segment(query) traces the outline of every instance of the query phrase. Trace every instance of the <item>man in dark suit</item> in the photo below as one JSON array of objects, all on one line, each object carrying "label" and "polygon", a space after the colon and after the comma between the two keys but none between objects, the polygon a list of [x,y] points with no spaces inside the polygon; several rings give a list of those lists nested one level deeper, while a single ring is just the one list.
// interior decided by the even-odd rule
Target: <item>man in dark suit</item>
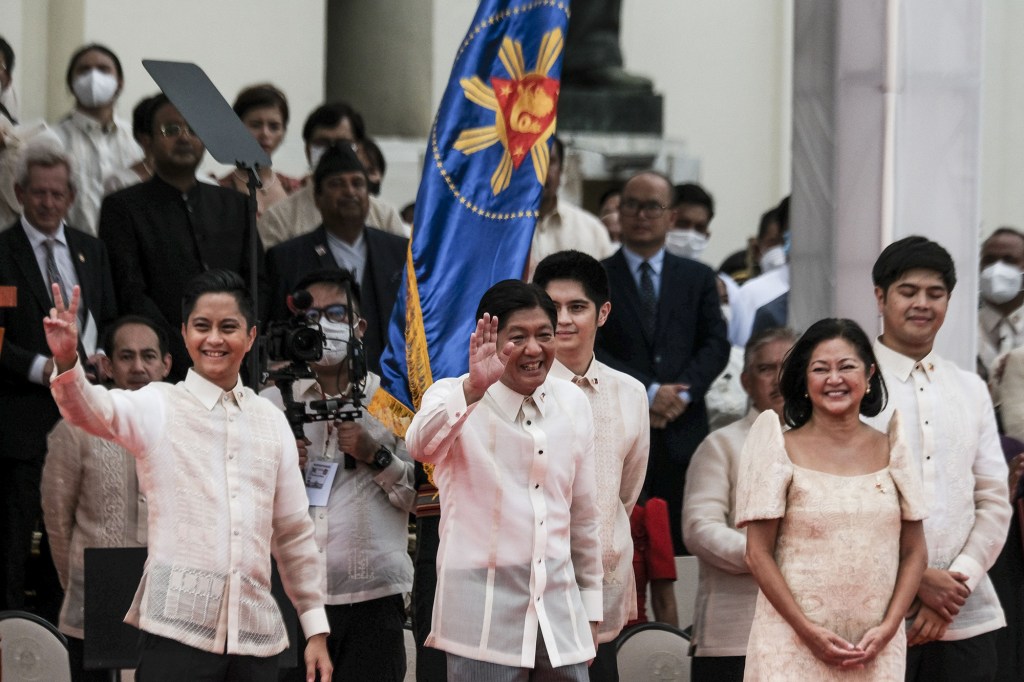
[{"label": "man in dark suit", "polygon": [[601,360],[639,379],[648,389],[651,423],[651,450],[645,487],[649,495],[668,501],[673,541],[677,555],[685,552],[681,532],[681,509],[686,470],[694,450],[708,433],[707,411],[702,397],[726,364],[729,354],[726,325],[722,318],[714,271],[701,263],[665,252],[665,238],[675,221],[672,183],[659,173],[646,171],[631,178],[623,188],[620,212],[622,249],[604,261],[611,288],[612,312],[597,338],[597,356]]},{"label": "man in dark suit", "polygon": [[287,299],[301,278],[313,271],[342,268],[349,270],[360,284],[363,319],[367,320],[363,342],[369,370],[378,373],[388,325],[404,267],[408,240],[365,225],[369,204],[368,182],[365,170],[349,144],[331,146],[321,157],[313,176],[315,201],[323,221],[314,231],[286,241],[270,249],[267,256],[267,270],[272,293],[271,309],[276,320],[290,316]]},{"label": "man in dark suit", "polygon": [[[167,381],[176,382],[184,378],[191,363],[182,339],[181,301],[185,286],[195,275],[210,269],[227,269],[237,272],[248,282],[250,268],[250,233],[247,227],[247,205],[245,196],[236,191],[197,181],[195,174],[206,148],[165,95],[157,95],[146,110],[144,131],[137,136],[154,161],[154,176],[149,181],[126,188],[107,197],[101,206],[99,235],[109,250],[121,313],[144,315],[163,326],[170,341],[173,367]],[[258,259],[262,261],[262,247],[258,245]]]},{"label": "man in dark suit", "polygon": [[[20,219],[0,234],[0,285],[17,287],[17,308],[0,308],[0,327],[5,328],[0,360],[0,575],[0,610],[24,608],[26,570],[32,535],[40,516],[40,477],[46,450],[46,436],[60,416],[48,389],[53,364],[45,338],[42,321],[52,307],[51,284],[56,282],[68,295],[76,284],[81,288],[84,307],[79,319],[84,331],[79,353],[94,365],[105,324],[118,316],[106,249],[99,240],[65,224],[64,219],[75,197],[68,157],[51,143],[31,143],[24,149],[17,173],[15,192],[24,209]],[[61,593],[46,549],[40,570],[37,606],[49,618],[56,618]],[[51,574],[54,582],[44,579]]]}]

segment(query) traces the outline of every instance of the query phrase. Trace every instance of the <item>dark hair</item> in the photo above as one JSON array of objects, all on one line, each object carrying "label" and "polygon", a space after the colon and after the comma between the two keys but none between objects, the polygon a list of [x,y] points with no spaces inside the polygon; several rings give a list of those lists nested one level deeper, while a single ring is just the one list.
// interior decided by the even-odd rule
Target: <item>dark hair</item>
[{"label": "dark hair", "polygon": [[66,73],[66,83],[69,89],[72,90],[73,77],[73,73],[77,60],[90,51],[97,51],[102,53],[109,57],[114,64],[118,79],[123,81],[123,71],[121,63],[119,59],[111,49],[101,44],[96,43],[92,43],[79,48],[71,57],[69,61]]},{"label": "dark hair", "polygon": [[920,236],[910,236],[892,243],[884,249],[875,262],[871,272],[874,285],[882,289],[887,296],[890,285],[911,269],[924,269],[938,272],[949,293],[953,291],[956,281],[955,263],[947,250],[937,243]]},{"label": "dark hair", "polygon": [[238,93],[232,108],[240,120],[252,109],[268,107],[276,107],[281,113],[285,129],[289,121],[289,109],[286,97],[282,91],[268,82],[247,87]]},{"label": "dark hair", "polygon": [[152,330],[156,336],[161,357],[165,356],[169,351],[167,334],[165,330],[150,319],[139,315],[124,315],[107,326],[104,334],[103,349],[108,357],[113,358],[115,351],[115,342],[117,333],[124,327],[128,325],[138,325],[145,326]]},{"label": "dark hair", "polygon": [[753,357],[761,348],[771,343],[778,341],[788,341],[791,346],[796,342],[798,335],[793,329],[783,326],[778,327],[767,327],[759,330],[752,334],[747,343],[744,349],[744,358],[742,371],[748,371]]},{"label": "dark hair", "polygon": [[255,320],[253,299],[241,276],[233,271],[222,269],[211,269],[194,276],[186,285],[182,299],[182,320],[186,325],[199,297],[208,294],[226,293],[233,296],[238,304],[239,309],[246,321],[246,327],[250,328],[255,325]]},{"label": "dark hair", "polygon": [[[145,134],[152,136],[155,135],[154,127],[155,115],[158,109],[171,102],[167,95],[161,92],[149,98],[139,115],[141,119],[137,122],[141,125],[137,130],[133,131],[134,135]],[[136,123],[133,110],[133,125],[137,124]]]},{"label": "dark hair", "polygon": [[475,319],[479,320],[485,312],[499,319],[499,331],[505,327],[511,314],[518,311],[536,308],[541,308],[551,321],[552,327],[557,326],[557,312],[555,304],[543,289],[536,284],[528,283],[519,280],[508,279],[499,282],[490,287],[481,298],[477,310]]},{"label": "dark hair", "polygon": [[1009,226],[1001,226],[995,230],[985,239],[984,243],[988,243],[992,239],[998,236],[1006,235],[1015,237],[1023,241],[1024,241],[1024,233],[1017,229]]},{"label": "dark hair", "polygon": [[382,177],[386,175],[386,170],[387,166],[385,158],[382,151],[372,138],[367,137],[359,141],[359,144],[368,158],[379,172]]},{"label": "dark hair", "polygon": [[349,270],[344,268],[331,269],[326,268],[307,273],[295,286],[293,290],[301,290],[306,289],[315,284],[321,284],[333,286],[343,292],[351,292],[352,302],[357,313],[361,310],[361,304],[360,287]]},{"label": "dark hair", "polygon": [[334,128],[339,125],[342,119],[347,118],[350,122],[357,141],[365,138],[366,134],[364,121],[361,115],[347,103],[339,101],[321,105],[308,116],[303,127],[302,136],[305,143],[309,144],[315,128],[320,127]]},{"label": "dark hair", "polygon": [[553,154],[556,152],[560,162],[564,162],[565,158],[564,153],[565,147],[563,141],[558,136],[553,134],[551,137],[551,146],[550,153]]},{"label": "dark hair", "polygon": [[599,308],[610,299],[608,279],[607,274],[601,264],[590,255],[574,250],[565,250],[550,255],[542,259],[536,267],[532,282],[545,289],[552,280],[572,280],[581,285],[587,297]]},{"label": "dark hair", "polygon": [[675,186],[675,206],[683,204],[689,204],[702,206],[706,208],[711,219],[714,215],[714,200],[711,194],[698,184],[694,183],[686,183]]},{"label": "dark hair", "polygon": [[141,134],[147,134],[151,132],[151,110],[152,104],[160,95],[151,95],[140,100],[132,110],[132,128],[134,140],[138,141]]},{"label": "dark hair", "polygon": [[780,226],[780,233],[785,233],[789,231],[789,212],[791,195],[788,195],[782,199],[775,209]]},{"label": "dark hair", "polygon": [[622,192],[622,188],[621,185],[616,185],[604,191],[600,196],[598,203],[598,208],[602,207],[606,201],[616,195],[621,196]]},{"label": "dark hair", "polygon": [[3,56],[6,64],[6,69],[9,74],[13,73],[15,58],[15,54],[10,44],[2,37],[0,37],[0,52]]},{"label": "dark hair", "polygon": [[651,175],[661,179],[668,188],[668,206],[673,209],[677,204],[675,192],[675,187],[671,179],[665,173],[652,169],[637,172],[631,176],[623,186],[623,193],[627,183],[633,179],[645,175]]},{"label": "dark hair", "polygon": [[777,208],[772,208],[762,214],[759,221],[757,236],[758,241],[764,238],[769,228],[773,223],[779,226],[780,236],[783,231]]},{"label": "dark hair", "polygon": [[784,417],[787,424],[794,428],[804,425],[811,417],[812,405],[808,394],[807,373],[811,357],[815,349],[823,342],[838,338],[847,341],[854,349],[867,371],[874,365],[875,370],[868,382],[869,393],[865,394],[860,403],[860,414],[871,417],[880,413],[887,403],[887,390],[869,340],[864,331],[852,319],[826,318],[814,323],[796,342],[784,360],[779,384],[779,388],[785,402]]}]

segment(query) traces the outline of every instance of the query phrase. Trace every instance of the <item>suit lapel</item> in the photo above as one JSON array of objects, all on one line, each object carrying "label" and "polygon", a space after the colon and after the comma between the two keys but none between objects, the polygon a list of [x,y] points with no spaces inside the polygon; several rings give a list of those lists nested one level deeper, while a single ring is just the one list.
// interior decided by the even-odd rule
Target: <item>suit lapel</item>
[{"label": "suit lapel", "polygon": [[316,230],[313,245],[314,254],[321,268],[328,269],[339,269],[341,266],[336,261],[327,243],[326,229],[322,225]]},{"label": "suit lapel", "polygon": [[48,311],[52,305],[51,297],[31,244],[20,222],[9,229],[11,235],[12,243],[12,257],[21,271],[28,289],[44,311]]},{"label": "suit lapel", "polygon": [[91,275],[95,272],[90,259],[79,236],[66,226],[65,233],[70,255],[75,269],[81,292],[81,304],[88,310],[94,310],[94,297],[99,293],[93,290],[99,288]]},{"label": "suit lapel", "polygon": [[[611,258],[608,262],[611,270],[610,277],[613,286],[617,287],[622,293],[625,299],[625,307],[629,315],[633,317],[631,325],[639,329],[648,346],[652,348],[654,339],[648,333],[640,312],[643,308],[636,282],[631,271],[628,262],[620,249]],[[659,310],[663,297],[659,295]],[[654,334],[657,334],[656,325]],[[619,310],[617,314],[622,314]]]}]

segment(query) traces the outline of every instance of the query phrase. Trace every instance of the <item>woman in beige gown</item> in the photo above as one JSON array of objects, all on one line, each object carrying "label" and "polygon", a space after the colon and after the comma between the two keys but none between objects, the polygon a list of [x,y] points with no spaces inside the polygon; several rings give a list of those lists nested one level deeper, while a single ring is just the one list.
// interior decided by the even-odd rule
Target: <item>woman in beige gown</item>
[{"label": "woman in beige gown", "polygon": [[825,319],[812,325],[788,355],[780,381],[789,431],[783,434],[775,412],[760,415],[745,443],[737,489],[737,522],[747,528],[746,560],[760,588],[746,659],[745,680],[844,680],[904,680],[906,642],[903,620],[913,601],[927,558],[921,519],[925,516],[919,478],[903,439],[898,414],[885,435],[860,422],[860,415],[874,416],[885,406],[885,388],[866,335],[852,320]]}]

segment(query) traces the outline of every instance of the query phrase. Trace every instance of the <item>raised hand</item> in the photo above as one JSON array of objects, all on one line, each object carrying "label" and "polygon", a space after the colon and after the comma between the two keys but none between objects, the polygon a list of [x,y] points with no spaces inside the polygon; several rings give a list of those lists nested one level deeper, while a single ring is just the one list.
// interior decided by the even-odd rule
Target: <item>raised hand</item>
[{"label": "raised hand", "polygon": [[43,321],[46,338],[53,360],[59,372],[64,372],[73,367],[77,358],[78,335],[77,318],[80,299],[80,289],[77,285],[73,288],[70,305],[66,307],[61,294],[59,285],[55,283],[52,286],[54,305],[49,314]]},{"label": "raised hand", "polygon": [[498,330],[498,318],[485,313],[477,323],[476,330],[471,334],[469,348],[469,376],[463,386],[468,404],[479,400],[490,386],[502,376],[514,346],[510,341],[500,352],[497,348]]}]

